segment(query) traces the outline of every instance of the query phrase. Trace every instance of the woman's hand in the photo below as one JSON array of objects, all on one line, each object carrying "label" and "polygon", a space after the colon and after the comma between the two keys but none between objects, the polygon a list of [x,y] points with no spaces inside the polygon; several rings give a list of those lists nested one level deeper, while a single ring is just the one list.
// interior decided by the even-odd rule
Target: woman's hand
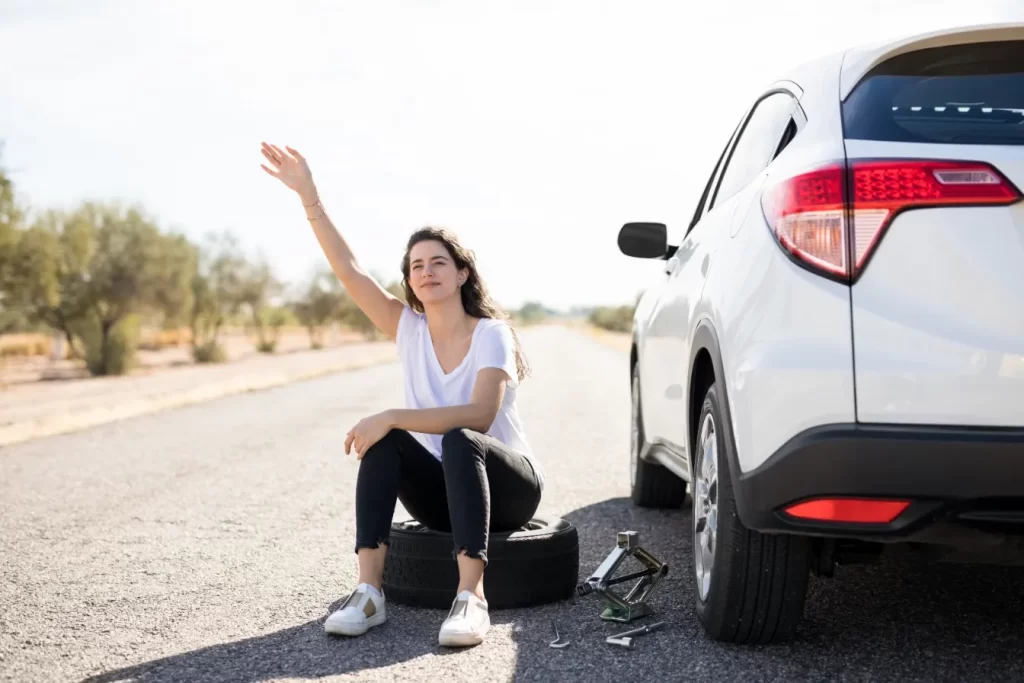
[{"label": "woman's hand", "polygon": [[270,162],[271,167],[261,164],[262,168],[270,175],[280,180],[286,186],[304,197],[315,195],[315,189],[310,169],[304,157],[296,150],[290,147],[286,146],[287,153],[276,146],[263,142],[261,146],[262,155]]},{"label": "woman's hand", "polygon": [[393,419],[389,410],[370,416],[359,421],[348,433],[345,443],[345,453],[350,455],[350,449],[354,445],[357,459],[361,460],[368,449],[382,439],[393,427]]}]

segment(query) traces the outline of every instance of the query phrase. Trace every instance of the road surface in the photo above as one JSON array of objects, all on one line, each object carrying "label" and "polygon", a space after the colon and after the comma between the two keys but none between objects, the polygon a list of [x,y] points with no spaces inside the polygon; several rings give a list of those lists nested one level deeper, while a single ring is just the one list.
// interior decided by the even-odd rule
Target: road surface
[{"label": "road surface", "polygon": [[[603,637],[623,627],[598,620],[599,604],[593,596],[543,608],[494,612],[492,633],[482,646],[466,651],[445,651],[435,644],[443,612],[389,605],[389,623],[354,641],[327,637],[321,621],[354,583],[353,484],[358,464],[341,452],[345,431],[364,414],[400,404],[400,369],[393,365],[365,369],[13,446],[0,451],[0,681],[301,681],[320,678],[380,681],[643,681],[924,681],[1021,680],[1024,645],[1024,573],[1020,570],[946,566],[917,569],[896,564],[841,569],[832,580],[812,580],[801,638],[792,645],[755,648],[724,646],[705,638],[692,609],[690,513],[639,510],[628,501],[628,357],[581,333],[561,328],[538,328],[523,335],[535,375],[522,388],[524,419],[551,481],[541,510],[567,517],[580,528],[582,576],[592,571],[611,550],[617,530],[637,529],[643,545],[672,567],[653,604],[667,629],[641,638],[634,652],[605,645]],[[565,650],[549,649],[551,617],[557,617],[572,644]]]}]

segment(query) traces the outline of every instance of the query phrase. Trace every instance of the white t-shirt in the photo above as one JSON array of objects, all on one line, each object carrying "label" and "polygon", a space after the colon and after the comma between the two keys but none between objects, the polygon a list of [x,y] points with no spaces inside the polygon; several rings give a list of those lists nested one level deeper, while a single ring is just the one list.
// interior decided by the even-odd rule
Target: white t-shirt
[{"label": "white t-shirt", "polygon": [[[474,331],[470,348],[462,362],[450,374],[445,374],[436,356],[425,316],[417,313],[406,304],[400,318],[396,338],[398,354],[404,369],[406,407],[411,410],[469,404],[478,372],[484,368],[501,368],[508,374],[504,396],[496,416],[487,434],[529,458],[539,479],[543,482],[543,475],[529,444],[516,405],[516,396],[519,383],[515,359],[514,341],[511,330],[504,321],[485,318],[479,321]],[[409,432],[440,461],[442,435]]]}]

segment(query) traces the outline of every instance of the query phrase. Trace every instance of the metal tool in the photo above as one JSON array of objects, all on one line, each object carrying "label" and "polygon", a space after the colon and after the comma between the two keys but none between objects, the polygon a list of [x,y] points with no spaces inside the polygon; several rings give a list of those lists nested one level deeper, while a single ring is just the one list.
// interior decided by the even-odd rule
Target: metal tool
[{"label": "metal tool", "polygon": [[606,643],[620,646],[629,649],[635,649],[634,638],[654,631],[664,626],[664,622],[658,622],[642,627],[607,637]]},{"label": "metal tool", "polygon": [[[668,572],[668,565],[659,561],[648,552],[639,546],[639,537],[636,531],[626,531],[617,533],[616,547],[588,579],[577,587],[577,595],[582,596],[597,592],[604,597],[606,606],[601,615],[602,619],[624,623],[653,614],[653,609],[647,602],[654,590]],[[611,578],[618,567],[628,556],[632,556],[647,567],[643,570],[617,578]],[[611,590],[612,586],[629,581],[635,579],[640,579],[627,596],[621,597]]]},{"label": "metal tool", "polygon": [[559,633],[557,624],[553,618],[552,621],[552,625],[554,629],[555,635],[555,640],[548,644],[550,647],[559,649],[567,647],[570,643],[570,641],[562,641]]},{"label": "metal tool", "polygon": [[620,646],[626,649],[632,650],[636,648],[632,638],[628,637],[624,638],[618,638],[611,636],[606,639],[606,643]]},{"label": "metal tool", "polygon": [[624,638],[633,637],[650,633],[661,628],[665,625],[665,622],[657,622],[635,629],[611,636],[614,638]]}]

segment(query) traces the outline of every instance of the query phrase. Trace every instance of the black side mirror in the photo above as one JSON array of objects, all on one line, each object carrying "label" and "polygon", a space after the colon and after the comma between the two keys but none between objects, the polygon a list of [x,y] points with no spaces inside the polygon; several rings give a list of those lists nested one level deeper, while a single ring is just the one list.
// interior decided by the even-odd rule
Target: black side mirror
[{"label": "black side mirror", "polygon": [[625,255],[637,258],[658,259],[665,259],[669,246],[667,240],[667,229],[665,224],[659,223],[633,222],[625,224],[620,230],[618,237],[618,247]]}]

